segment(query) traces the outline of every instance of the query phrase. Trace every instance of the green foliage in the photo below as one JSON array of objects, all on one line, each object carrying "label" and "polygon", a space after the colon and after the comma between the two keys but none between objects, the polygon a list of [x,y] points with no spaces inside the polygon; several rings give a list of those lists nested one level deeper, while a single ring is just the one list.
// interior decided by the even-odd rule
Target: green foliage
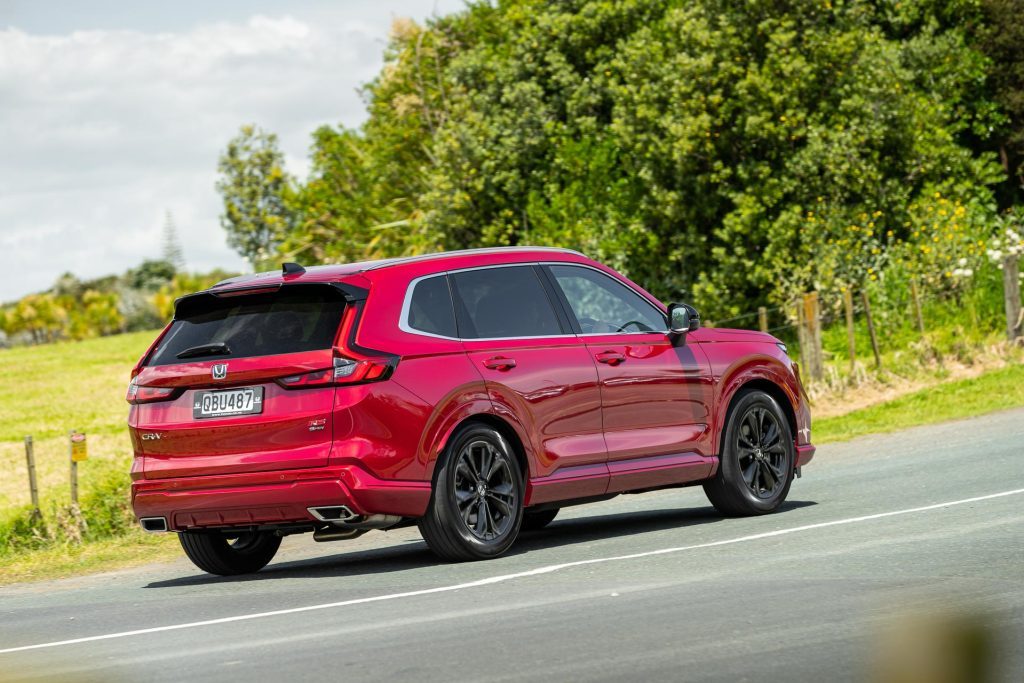
[{"label": "green foliage", "polygon": [[[992,146],[998,149],[1006,177],[998,193],[1003,207],[1024,204],[1024,21],[1024,0],[981,0],[985,21],[978,24],[975,34],[977,46],[989,59],[988,84],[999,107],[999,117]],[[983,139],[990,136],[982,134]]]},{"label": "green foliage", "polygon": [[69,315],[66,309],[61,306],[55,296],[49,293],[29,295],[23,298],[5,312],[3,321],[5,332],[10,335],[26,333],[35,344],[52,341],[57,338],[67,323]]},{"label": "green foliage", "polygon": [[149,291],[155,291],[167,284],[172,280],[176,272],[176,268],[170,260],[160,260],[146,260],[139,266],[128,271],[125,278],[127,286],[134,289]]},{"label": "green foliage", "polygon": [[292,223],[291,212],[287,204],[290,191],[291,180],[284,170],[283,155],[278,149],[276,135],[265,132],[251,125],[242,126],[240,134],[230,141],[226,150],[220,157],[218,168],[220,176],[216,187],[223,197],[224,207],[221,222],[228,235],[228,244],[251,262],[256,270],[274,254]]},{"label": "green foliage", "polygon": [[[1019,49],[1005,29],[984,29],[993,6],[1020,2],[955,0],[792,2],[609,0],[509,0],[474,5],[425,25],[396,21],[381,74],[365,88],[370,117],[360,131],[323,127],[314,134],[311,175],[288,202],[298,218],[282,238],[281,254],[308,262],[370,258],[436,249],[541,243],[575,248],[625,271],[664,299],[693,298],[710,317],[727,317],[765,303],[783,303],[809,288],[832,294],[853,283],[871,282],[898,260],[920,252],[922,219],[936,192],[965,207],[961,245],[943,252],[965,259],[968,240],[985,242],[994,230],[996,210],[989,187],[1004,177],[998,156],[986,141],[1009,120],[1000,105],[1007,90],[989,87],[996,60]],[[937,288],[949,264],[934,259],[921,265]],[[976,47],[980,35],[993,46],[990,54]]]},{"label": "green foliage", "polygon": [[173,315],[174,301],[181,296],[208,288],[217,282],[235,275],[219,269],[206,273],[176,272],[174,265],[167,260],[146,260],[136,268],[130,269],[120,276],[109,276],[82,282],[69,272],[60,276],[50,291],[26,296],[13,304],[0,308],[0,329],[8,335],[7,344],[31,343],[38,344],[67,339],[78,340],[94,337],[159,328],[166,324]]}]

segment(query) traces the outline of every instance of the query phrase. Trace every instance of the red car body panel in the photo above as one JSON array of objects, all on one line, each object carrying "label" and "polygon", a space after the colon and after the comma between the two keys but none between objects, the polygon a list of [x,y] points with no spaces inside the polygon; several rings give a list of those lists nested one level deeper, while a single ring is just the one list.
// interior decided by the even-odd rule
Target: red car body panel
[{"label": "red car body panel", "polygon": [[[404,330],[400,323],[410,284],[420,277],[461,270],[512,264],[580,264],[600,271],[625,284],[664,312],[666,306],[621,275],[572,251],[521,248],[468,251],[385,262],[316,267],[297,274],[262,274],[234,279],[209,290],[218,293],[310,283],[336,283],[363,291],[365,299],[347,304],[333,349],[231,359],[225,380],[211,378],[216,359],[155,366],[147,364],[164,337],[164,330],[131,373],[139,386],[175,388],[173,399],[131,406],[128,423],[134,449],[132,497],[137,517],[166,517],[170,529],[313,523],[308,507],[347,504],[356,514],[423,515],[430,500],[435,466],[453,432],[468,419],[485,420],[502,430],[524,460],[527,505],[548,504],[701,481],[715,475],[729,403],[739,389],[754,382],[777,397],[792,424],[799,467],[811,459],[810,416],[795,366],[772,336],[748,331],[697,329],[676,340],[664,333],[561,335],[524,339],[459,339]],[[377,354],[395,358],[393,372],[380,382],[285,389],[280,378],[329,369],[336,357],[373,357]],[[198,390],[263,386],[263,411],[256,415],[195,419],[191,413]]]}]

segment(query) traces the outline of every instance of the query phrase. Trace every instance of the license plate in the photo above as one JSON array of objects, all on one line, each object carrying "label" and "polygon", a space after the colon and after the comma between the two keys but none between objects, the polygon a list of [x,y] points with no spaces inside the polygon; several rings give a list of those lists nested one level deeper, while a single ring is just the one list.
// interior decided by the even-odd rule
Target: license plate
[{"label": "license plate", "polygon": [[263,387],[248,387],[235,389],[214,391],[200,391],[195,394],[193,409],[193,417],[197,419],[239,415],[256,414],[262,413]]}]

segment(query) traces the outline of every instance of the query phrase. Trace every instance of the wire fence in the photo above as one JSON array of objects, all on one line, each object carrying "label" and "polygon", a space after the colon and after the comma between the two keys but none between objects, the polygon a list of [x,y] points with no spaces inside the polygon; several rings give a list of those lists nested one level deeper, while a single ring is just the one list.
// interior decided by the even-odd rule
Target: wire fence
[{"label": "wire fence", "polygon": [[807,376],[814,381],[823,380],[826,360],[846,360],[853,372],[859,355],[871,356],[878,370],[883,367],[883,352],[906,348],[918,340],[926,339],[930,328],[935,329],[945,325],[970,326],[986,333],[998,331],[1005,324],[1006,337],[1012,342],[1024,342],[1024,315],[1021,304],[1019,259],[1008,255],[1001,264],[1002,282],[980,283],[970,289],[945,291],[923,289],[914,278],[887,288],[849,288],[829,293],[809,292],[785,305],[760,307],[756,310],[705,323],[711,327],[759,330],[772,334],[793,347]]}]

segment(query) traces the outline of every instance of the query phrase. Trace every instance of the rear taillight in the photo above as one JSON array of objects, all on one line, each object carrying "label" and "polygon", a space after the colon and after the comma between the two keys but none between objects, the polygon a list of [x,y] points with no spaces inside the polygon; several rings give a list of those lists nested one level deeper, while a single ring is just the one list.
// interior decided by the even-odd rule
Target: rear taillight
[{"label": "rear taillight", "polygon": [[176,397],[177,392],[177,388],[173,387],[163,387],[141,386],[137,384],[137,381],[133,378],[129,385],[126,396],[126,400],[131,404],[139,404],[156,402],[170,400]]},{"label": "rear taillight", "polygon": [[333,368],[280,378],[276,381],[283,387],[291,389],[319,386],[356,384],[383,380],[390,376],[396,361],[392,358],[366,358],[358,360],[344,357],[336,357],[333,364]]}]

